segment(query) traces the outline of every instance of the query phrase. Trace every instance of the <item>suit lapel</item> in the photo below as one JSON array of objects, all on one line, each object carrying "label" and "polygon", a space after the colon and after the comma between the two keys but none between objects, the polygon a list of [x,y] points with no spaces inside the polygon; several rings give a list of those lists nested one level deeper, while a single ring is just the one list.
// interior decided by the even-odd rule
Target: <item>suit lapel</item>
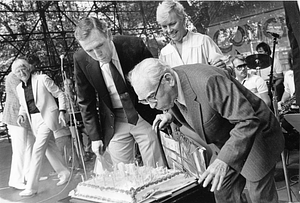
[{"label": "suit lapel", "polygon": [[99,96],[110,109],[112,109],[112,104],[110,98],[110,96],[105,83],[100,66],[98,61],[94,60],[91,57],[88,64],[86,67],[86,71],[89,75],[89,76],[92,80],[92,84],[94,84],[94,87],[97,91],[99,95]]},{"label": "suit lapel", "polygon": [[131,55],[128,51],[130,50],[127,50],[122,47],[122,43],[115,43],[114,41],[114,45],[116,49],[116,50],[119,60],[123,74],[125,78],[125,82],[127,85],[127,87],[131,87],[131,85],[127,79],[127,75],[130,70],[134,67],[134,63],[132,61],[132,57],[129,56]]},{"label": "suit lapel", "polygon": [[179,122],[183,124],[183,123],[191,128],[184,118],[180,111],[176,105],[173,105],[175,106],[171,109],[174,115]]},{"label": "suit lapel", "polygon": [[190,85],[190,81],[188,81],[186,74],[181,74],[178,72],[177,72],[179,76],[181,83],[182,88],[184,95],[187,109],[190,115],[193,122],[193,128],[199,135],[204,141],[206,141],[205,136],[203,129],[202,114],[201,104],[197,101],[197,96]]}]

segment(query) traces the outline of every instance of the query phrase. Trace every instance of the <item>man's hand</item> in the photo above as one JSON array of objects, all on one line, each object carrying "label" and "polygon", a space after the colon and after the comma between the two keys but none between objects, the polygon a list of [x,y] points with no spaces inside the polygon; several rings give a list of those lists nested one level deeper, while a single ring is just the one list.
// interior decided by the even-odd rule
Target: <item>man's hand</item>
[{"label": "man's hand", "polygon": [[25,122],[25,118],[21,115],[19,115],[17,119],[17,123],[19,126],[23,126],[21,125]]},{"label": "man's hand", "polygon": [[160,114],[156,115],[155,121],[154,119],[152,126],[152,129],[156,131],[157,124],[158,126],[159,124],[159,129],[163,129],[164,128],[168,125],[173,121],[173,117],[172,114],[171,114],[167,112],[168,113]]},{"label": "man's hand", "polygon": [[216,67],[225,69],[226,67],[226,65],[224,61],[220,59],[219,59],[215,61],[214,61],[209,65],[211,65]]},{"label": "man's hand", "polygon": [[228,164],[227,164],[219,159],[216,159],[207,169],[201,176],[198,181],[198,183],[200,183],[204,180],[203,187],[206,187],[211,181],[212,183],[211,192],[214,192],[216,188],[218,190],[220,189],[225,176],[229,168]]},{"label": "man's hand", "polygon": [[68,125],[66,123],[65,112],[64,111],[60,111],[59,116],[58,120],[59,118],[59,123],[63,125],[64,126]]},{"label": "man's hand", "polygon": [[102,140],[98,140],[96,141],[92,141],[92,151],[97,155],[95,156],[99,157],[104,154],[104,145]]}]

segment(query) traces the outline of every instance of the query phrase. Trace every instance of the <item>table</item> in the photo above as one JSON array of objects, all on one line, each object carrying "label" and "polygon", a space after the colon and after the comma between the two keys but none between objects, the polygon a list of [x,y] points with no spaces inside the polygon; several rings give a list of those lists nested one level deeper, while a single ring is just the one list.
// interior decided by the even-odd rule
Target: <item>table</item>
[{"label": "table", "polygon": [[[167,203],[202,203],[200,202],[207,203],[215,203],[214,194],[207,189],[208,188],[203,188],[202,185],[196,184],[198,183],[194,183],[173,193],[172,196],[169,196],[165,198],[154,202]],[[91,201],[82,200],[78,199],[73,199],[69,196],[65,198],[58,201],[60,203],[91,203]]]}]

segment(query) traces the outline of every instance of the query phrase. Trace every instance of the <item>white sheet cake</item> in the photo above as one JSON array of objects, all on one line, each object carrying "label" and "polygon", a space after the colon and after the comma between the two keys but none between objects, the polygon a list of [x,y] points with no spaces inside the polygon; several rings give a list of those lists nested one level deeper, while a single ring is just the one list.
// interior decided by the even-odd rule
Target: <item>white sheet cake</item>
[{"label": "white sheet cake", "polygon": [[156,194],[169,192],[190,182],[195,182],[195,178],[188,178],[180,171],[172,169],[169,170],[161,167],[153,168],[145,166],[138,167],[133,164],[120,164],[111,172],[106,171],[105,173],[83,182],[79,183],[75,189],[70,192],[70,196],[73,198],[77,198],[96,202],[123,203],[135,203],[143,201],[156,193]]}]

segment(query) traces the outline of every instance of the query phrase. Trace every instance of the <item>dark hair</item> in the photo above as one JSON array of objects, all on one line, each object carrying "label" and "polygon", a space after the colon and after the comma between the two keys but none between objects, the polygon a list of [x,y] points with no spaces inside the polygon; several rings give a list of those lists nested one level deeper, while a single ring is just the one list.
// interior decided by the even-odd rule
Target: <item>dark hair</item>
[{"label": "dark hair", "polygon": [[256,51],[258,51],[259,48],[261,48],[269,55],[271,55],[271,51],[270,46],[266,43],[264,42],[259,43],[256,47]]},{"label": "dark hair", "polygon": [[34,66],[39,64],[40,62],[40,60],[38,56],[32,54],[28,54],[26,55],[21,55],[16,58],[17,59],[21,59],[25,60],[30,64]]},{"label": "dark hair", "polygon": [[38,56],[31,54],[32,55],[28,55],[27,58],[28,63],[34,66],[38,65],[40,62],[40,60]]},{"label": "dark hair", "polygon": [[106,22],[103,20],[98,19],[94,17],[87,17],[82,19],[81,19],[78,23],[75,29],[74,35],[77,40],[79,41],[83,40],[88,37],[92,29],[93,30],[95,28],[105,35],[105,38],[107,35],[107,31],[108,27]]}]

